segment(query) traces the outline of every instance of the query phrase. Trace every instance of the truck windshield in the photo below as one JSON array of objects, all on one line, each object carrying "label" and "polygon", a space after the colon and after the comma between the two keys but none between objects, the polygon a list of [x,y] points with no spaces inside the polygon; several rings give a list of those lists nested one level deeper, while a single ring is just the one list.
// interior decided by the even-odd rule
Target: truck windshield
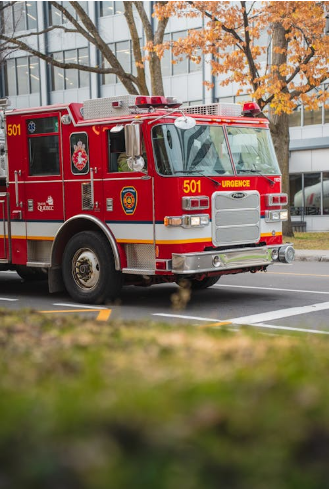
[{"label": "truck windshield", "polygon": [[251,128],[227,127],[228,138],[230,147],[237,173],[251,174],[256,173],[267,175],[281,174],[277,161],[269,130],[267,129]]},{"label": "truck windshield", "polygon": [[174,124],[162,124],[154,127],[152,131],[153,144],[157,169],[161,175],[184,175],[201,174],[206,176],[233,175],[233,171],[224,134],[223,127],[219,126],[196,125],[194,128],[187,130],[178,129]]}]

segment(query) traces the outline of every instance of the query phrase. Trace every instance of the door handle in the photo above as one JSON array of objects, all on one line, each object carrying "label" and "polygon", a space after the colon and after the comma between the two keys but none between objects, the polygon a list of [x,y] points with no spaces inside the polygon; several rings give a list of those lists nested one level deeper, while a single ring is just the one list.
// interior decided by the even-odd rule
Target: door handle
[{"label": "door handle", "polygon": [[19,190],[18,177],[21,176],[21,170],[16,170],[14,171],[15,189],[15,195],[16,207],[22,207],[22,203],[19,200]]}]

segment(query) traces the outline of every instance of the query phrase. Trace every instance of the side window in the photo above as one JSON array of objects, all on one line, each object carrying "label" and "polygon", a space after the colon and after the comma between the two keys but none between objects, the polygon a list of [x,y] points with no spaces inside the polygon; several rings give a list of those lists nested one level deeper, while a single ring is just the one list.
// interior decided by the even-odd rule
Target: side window
[{"label": "side window", "polygon": [[49,117],[33,119],[28,119],[26,122],[28,136],[29,158],[29,175],[33,176],[60,175],[59,132],[58,118],[56,117]]},{"label": "side window", "polygon": [[123,172],[140,171],[147,172],[147,160],[144,139],[142,139],[141,155],[144,161],[144,167],[140,169],[130,167],[128,162],[128,158],[126,152],[125,135],[124,126],[116,126],[108,131],[108,172]]},{"label": "side window", "polygon": [[77,175],[81,174],[85,174],[89,172],[89,159],[88,136],[86,133],[73,133],[70,137],[71,166],[71,170],[73,174]]},{"label": "side window", "polygon": [[[121,130],[115,130],[118,128],[116,127],[108,131],[108,171],[110,172],[127,171],[131,170],[125,168],[127,161],[125,142],[124,128],[123,125]],[[117,126],[120,128],[121,126]]]}]

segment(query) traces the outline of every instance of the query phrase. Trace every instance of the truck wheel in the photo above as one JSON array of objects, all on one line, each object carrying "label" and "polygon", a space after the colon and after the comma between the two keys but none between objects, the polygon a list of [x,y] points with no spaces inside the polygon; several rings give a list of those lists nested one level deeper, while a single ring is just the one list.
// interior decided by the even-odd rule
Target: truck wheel
[{"label": "truck wheel", "polygon": [[122,273],[115,270],[113,254],[107,239],[101,234],[96,232],[86,231],[73,236],[69,241],[64,251],[62,265],[62,273],[64,282],[66,289],[73,299],[79,302],[98,304],[102,303],[107,299],[112,299],[119,295],[122,284]]},{"label": "truck wheel", "polygon": [[26,281],[36,281],[47,280],[48,272],[49,271],[45,268],[34,267],[30,267],[22,265],[17,265],[16,267],[16,271],[20,277]]},{"label": "truck wheel", "polygon": [[191,279],[190,281],[192,291],[193,290],[202,290],[210,287],[217,283],[220,278],[220,276],[210,276],[212,277],[207,277],[201,280]]}]

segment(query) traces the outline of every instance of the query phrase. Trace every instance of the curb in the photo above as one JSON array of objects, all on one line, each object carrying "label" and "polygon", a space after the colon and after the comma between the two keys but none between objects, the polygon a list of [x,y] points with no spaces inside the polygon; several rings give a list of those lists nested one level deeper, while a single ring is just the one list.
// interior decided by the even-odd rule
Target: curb
[{"label": "curb", "polygon": [[303,251],[300,255],[299,250],[295,250],[295,260],[293,261],[304,261],[313,262],[311,261],[318,262],[329,262],[329,255],[323,254],[314,254],[316,255],[310,254],[305,254]]}]

